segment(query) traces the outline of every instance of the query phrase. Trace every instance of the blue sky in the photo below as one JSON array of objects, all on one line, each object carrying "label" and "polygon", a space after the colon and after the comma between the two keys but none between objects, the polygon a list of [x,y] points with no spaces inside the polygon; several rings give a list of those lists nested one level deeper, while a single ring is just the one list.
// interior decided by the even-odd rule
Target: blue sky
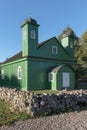
[{"label": "blue sky", "polygon": [[22,43],[21,26],[23,22],[26,18],[31,17],[37,20],[37,23],[40,24],[39,31],[39,42],[41,42],[55,36],[57,37],[67,26],[70,26],[74,31],[79,38],[86,30],[87,28],[87,0],[0,0],[0,62],[4,61],[5,59],[10,57],[22,50]]}]

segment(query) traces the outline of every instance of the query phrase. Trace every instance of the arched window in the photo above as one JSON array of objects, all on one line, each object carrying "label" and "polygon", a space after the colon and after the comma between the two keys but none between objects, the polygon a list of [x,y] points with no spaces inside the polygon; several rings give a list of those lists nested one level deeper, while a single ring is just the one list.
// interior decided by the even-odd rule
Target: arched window
[{"label": "arched window", "polygon": [[2,69],[1,72],[1,79],[5,80],[4,79],[4,69]]},{"label": "arched window", "polygon": [[34,30],[31,30],[31,37],[32,39],[36,39],[36,34]]},{"label": "arched window", "polygon": [[19,65],[17,73],[17,77],[18,79],[22,79],[22,69]]}]

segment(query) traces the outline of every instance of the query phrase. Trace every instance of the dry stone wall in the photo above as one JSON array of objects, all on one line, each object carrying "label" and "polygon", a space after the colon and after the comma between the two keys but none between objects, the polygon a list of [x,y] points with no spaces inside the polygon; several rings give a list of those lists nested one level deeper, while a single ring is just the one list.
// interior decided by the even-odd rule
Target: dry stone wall
[{"label": "dry stone wall", "polygon": [[0,90],[0,98],[6,102],[8,102],[10,106],[10,110],[12,111],[16,111],[25,112],[32,116],[38,116],[46,114],[51,115],[49,114],[64,112],[68,110],[81,110],[82,108],[86,108],[87,104],[87,90],[77,90],[71,91],[63,90],[61,91],[57,94],[56,95],[52,94],[45,94],[47,93],[41,94],[37,94],[27,91],[19,91],[15,89],[10,89],[3,87],[1,87]]}]

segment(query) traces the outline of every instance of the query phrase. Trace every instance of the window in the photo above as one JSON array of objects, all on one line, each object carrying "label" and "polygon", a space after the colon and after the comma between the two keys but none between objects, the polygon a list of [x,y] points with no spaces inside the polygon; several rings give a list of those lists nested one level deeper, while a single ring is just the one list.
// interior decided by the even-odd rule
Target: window
[{"label": "window", "polygon": [[52,54],[57,54],[57,46],[52,46]]},{"label": "window", "polygon": [[36,34],[34,30],[31,30],[31,37],[32,39],[36,39]]},{"label": "window", "polygon": [[53,82],[54,80],[54,73],[52,72],[50,73],[49,74],[49,82]]},{"label": "window", "polygon": [[17,75],[18,80],[19,79],[23,78],[22,77],[22,69],[19,65]]},{"label": "window", "polygon": [[2,68],[1,73],[1,79],[4,79],[4,70]]}]

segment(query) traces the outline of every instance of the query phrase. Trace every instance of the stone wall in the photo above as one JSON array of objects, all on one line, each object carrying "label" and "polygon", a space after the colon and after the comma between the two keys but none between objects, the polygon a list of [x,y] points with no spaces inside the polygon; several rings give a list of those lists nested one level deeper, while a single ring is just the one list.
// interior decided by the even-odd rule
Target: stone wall
[{"label": "stone wall", "polygon": [[63,112],[71,110],[81,110],[82,108],[86,108],[87,104],[87,90],[78,90],[70,91],[64,90],[60,91],[57,95],[51,94],[45,94],[47,93],[41,94],[37,94],[27,91],[19,91],[15,89],[10,89],[2,87],[4,88],[2,88],[1,86],[0,91],[0,98],[5,101],[8,102],[10,106],[10,110],[12,111],[16,111],[25,112],[32,116],[37,116],[46,114],[50,115],[50,114]]}]

